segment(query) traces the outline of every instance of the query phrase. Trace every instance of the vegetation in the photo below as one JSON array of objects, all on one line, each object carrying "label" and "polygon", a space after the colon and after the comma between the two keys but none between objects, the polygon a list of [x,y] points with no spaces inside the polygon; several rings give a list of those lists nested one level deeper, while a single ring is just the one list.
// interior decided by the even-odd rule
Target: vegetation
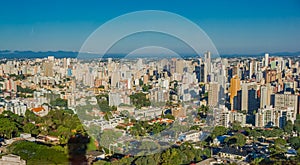
[{"label": "vegetation", "polygon": [[64,99],[58,98],[50,102],[51,107],[52,106],[56,106],[66,108],[68,107],[68,103],[66,99]]},{"label": "vegetation", "polygon": [[175,120],[175,117],[171,114],[164,114],[162,113],[161,117],[163,118],[172,119],[170,120]]},{"label": "vegetation", "polygon": [[99,108],[100,108],[100,111],[105,112],[115,111],[116,109],[116,107],[114,106],[110,107],[112,106],[109,106],[109,98],[108,94],[101,94],[97,96],[96,96]]},{"label": "vegetation", "polygon": [[198,108],[197,111],[198,118],[202,119],[200,118],[206,118],[207,116],[207,112],[209,111],[209,107],[208,106],[200,105],[202,106]]},{"label": "vegetation", "polygon": [[1,117],[0,120],[0,135],[3,137],[8,138],[12,138],[13,136],[17,136],[19,132],[18,133],[18,129],[17,125],[20,123],[16,123],[7,118],[3,117]]},{"label": "vegetation", "polygon": [[293,130],[298,133],[300,133],[300,118],[299,120],[298,116],[297,114],[297,119],[295,120]]},{"label": "vegetation", "polygon": [[68,157],[64,152],[59,149],[59,147],[49,147],[44,145],[40,145],[33,142],[25,141],[18,141],[13,143],[13,144],[9,146],[9,151],[13,154],[19,155],[21,158],[27,161],[27,164],[68,164]]},{"label": "vegetation", "polygon": [[245,145],[246,143],[246,136],[240,133],[235,134],[234,136],[228,137],[225,139],[225,141],[227,144],[228,145],[238,146],[241,147]]},{"label": "vegetation", "polygon": [[157,153],[143,156],[131,157],[123,157],[122,159],[113,161],[111,162],[101,161],[94,163],[97,165],[117,165],[121,164],[126,165],[133,164],[137,165],[152,164],[171,165],[184,164],[188,164],[201,161],[205,158],[210,157],[210,150],[208,149],[200,150],[202,149],[195,149],[191,144],[187,143],[183,143],[181,146],[177,147],[172,147],[160,153]]},{"label": "vegetation", "polygon": [[23,74],[17,74],[19,75],[13,74],[8,75],[15,80],[25,80],[26,78],[27,77]]},{"label": "vegetation", "polygon": [[300,148],[300,137],[292,137],[288,139],[288,143],[290,143],[291,147],[292,147],[297,150]]},{"label": "vegetation", "polygon": [[[9,111],[4,111],[0,116],[0,136],[3,138],[8,138],[19,137],[20,133],[29,133],[34,136],[39,135],[48,135],[55,136],[59,138],[59,145],[52,146],[34,143],[35,142],[22,141],[18,141],[9,146],[8,151],[13,154],[19,155],[23,159],[27,161],[27,164],[68,164],[68,150],[67,145],[70,138],[78,134],[85,134],[83,127],[77,116],[66,111],[62,110],[51,110],[46,117],[39,117],[30,111],[26,111],[25,116],[19,116]],[[92,144],[88,144],[88,149],[96,149],[95,145],[91,143]]]},{"label": "vegetation", "polygon": [[293,125],[292,121],[288,120],[285,125],[283,129],[286,133],[291,134],[293,130]]},{"label": "vegetation", "polygon": [[227,129],[225,127],[221,126],[216,126],[212,132],[211,135],[212,139],[217,138],[215,137],[223,135],[227,133]]},{"label": "vegetation", "polygon": [[47,116],[43,117],[38,117],[30,111],[26,111],[25,116],[19,116],[9,111],[3,112],[0,116],[0,136],[6,138],[18,137],[20,133],[29,133],[35,135],[41,134],[44,135],[50,135],[55,136],[60,138],[62,144],[66,144],[68,139],[74,134],[80,132],[80,133],[84,132],[83,127],[77,116],[73,114],[68,113],[62,110],[51,110]]},{"label": "vegetation", "polygon": [[25,88],[20,87],[22,86],[17,85],[17,92],[26,93],[33,93],[35,90],[32,89],[27,87]]},{"label": "vegetation", "polygon": [[142,89],[143,92],[148,92],[149,90],[150,88],[151,90],[151,86],[146,84],[143,84]]},{"label": "vegetation", "polygon": [[146,94],[142,93],[137,93],[130,95],[131,102],[136,108],[141,109],[139,108],[149,106],[151,105],[150,101],[146,96]]}]

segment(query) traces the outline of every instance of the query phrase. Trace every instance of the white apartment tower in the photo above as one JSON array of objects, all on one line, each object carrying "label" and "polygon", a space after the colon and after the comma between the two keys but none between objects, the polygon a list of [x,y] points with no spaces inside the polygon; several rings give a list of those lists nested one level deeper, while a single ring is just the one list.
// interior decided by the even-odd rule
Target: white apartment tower
[{"label": "white apartment tower", "polygon": [[267,53],[265,53],[265,60],[264,58],[265,62],[265,63],[266,68],[269,64],[269,54]]}]

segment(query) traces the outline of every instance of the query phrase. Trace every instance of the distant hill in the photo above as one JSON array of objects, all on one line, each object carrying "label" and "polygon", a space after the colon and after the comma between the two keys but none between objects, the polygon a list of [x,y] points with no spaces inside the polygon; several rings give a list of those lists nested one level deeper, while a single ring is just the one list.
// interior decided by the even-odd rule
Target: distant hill
[{"label": "distant hill", "polygon": [[[16,51],[4,50],[0,50],[0,59],[4,59],[5,58],[10,59],[19,58],[17,59],[32,58],[44,58],[48,56],[53,56],[56,58],[76,58],[78,54],[78,52],[68,51],[43,51],[45,52],[39,51]],[[225,54],[220,56],[222,57],[259,57],[264,56],[264,52],[259,54],[253,54],[249,55],[245,54]],[[282,52],[270,53],[270,56],[300,56],[300,51],[298,52]],[[86,53],[86,57],[93,58],[101,57],[100,56],[96,54],[92,54]],[[114,58],[118,58],[123,57],[117,54],[110,54],[112,55],[108,55],[104,56],[107,58],[109,57]],[[188,54],[184,57],[182,58],[195,57],[195,55]]]},{"label": "distant hill", "polygon": [[[221,55],[221,57],[262,57],[266,54],[264,53],[261,53],[257,54],[250,54],[252,55],[248,54],[231,54]],[[271,57],[272,56],[290,56],[288,57],[295,56],[300,56],[300,51],[298,52],[281,52],[269,53]]]},{"label": "distant hill", "polygon": [[0,50],[0,58],[10,58],[8,59],[17,58],[43,58],[49,56],[55,56],[57,58],[65,58],[63,57],[71,58],[75,58],[77,56],[77,52],[65,51],[48,51],[44,52],[26,51],[14,51],[4,50]]}]

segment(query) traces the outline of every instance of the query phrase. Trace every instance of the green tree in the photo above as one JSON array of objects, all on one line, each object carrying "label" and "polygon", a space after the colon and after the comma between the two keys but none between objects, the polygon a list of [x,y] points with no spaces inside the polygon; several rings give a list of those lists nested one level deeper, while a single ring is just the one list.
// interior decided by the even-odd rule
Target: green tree
[{"label": "green tree", "polygon": [[10,120],[11,119],[5,118],[0,118],[0,135],[5,137],[8,138],[12,138],[15,134],[15,137],[18,133],[17,123]]},{"label": "green tree", "polygon": [[253,138],[254,141],[258,141],[257,140],[260,136],[261,138],[261,134],[258,130],[254,129],[252,130],[250,130],[249,136]]},{"label": "green tree", "polygon": [[293,130],[293,125],[292,121],[288,120],[285,125],[284,128],[283,128],[286,133],[291,134]]},{"label": "green tree", "polygon": [[139,86],[142,86],[143,84],[143,80],[141,79],[139,79]]},{"label": "green tree", "polygon": [[25,133],[29,133],[34,135],[38,135],[39,134],[39,130],[38,129],[35,125],[31,123],[28,123],[23,126],[23,130]]},{"label": "green tree", "polygon": [[263,130],[262,132],[262,136],[269,137],[279,137],[283,135],[283,130],[279,128],[274,128],[271,130]]},{"label": "green tree", "polygon": [[231,125],[232,130],[237,132],[238,131],[242,130],[241,123],[237,121],[234,121]]},{"label": "green tree", "polygon": [[300,148],[300,138],[298,137],[290,137],[288,141],[292,147],[296,149],[296,150]]},{"label": "green tree", "polygon": [[273,145],[269,147],[269,149],[271,153],[271,157],[275,158],[279,156],[280,156],[287,151],[287,148],[285,147],[286,143],[286,141],[280,138],[279,138],[275,139],[275,140]]},{"label": "green tree", "polygon": [[25,114],[25,118],[29,121],[36,121],[38,117],[31,111],[30,110],[26,110]]},{"label": "green tree", "polygon": [[246,143],[246,139],[245,135],[241,134],[242,133],[238,133],[233,136],[229,137],[227,137],[224,141],[229,145],[239,146],[241,147],[245,145]]},{"label": "green tree", "polygon": [[256,158],[250,163],[254,165],[259,165],[260,163],[263,159],[264,158]]},{"label": "green tree", "polygon": [[280,138],[276,138],[278,139],[275,139],[274,144],[278,146],[283,146],[287,144],[286,140]]},{"label": "green tree", "polygon": [[25,88],[20,87],[22,86],[17,85],[17,92],[26,93],[33,93],[35,90],[32,89],[27,87]]},{"label": "green tree", "polygon": [[142,93],[136,93],[131,95],[130,96],[130,100],[133,105],[137,108],[140,109],[142,107],[150,106],[151,104],[150,100],[148,100],[150,99],[146,97],[146,94]]},{"label": "green tree", "polygon": [[56,99],[52,101],[50,101],[50,104],[53,106],[63,107],[67,108],[68,104],[66,99],[56,98],[58,99]]},{"label": "green tree", "polygon": [[295,132],[300,133],[300,119],[296,119],[294,123],[294,127],[293,128]]},{"label": "green tree", "polygon": [[181,157],[177,150],[174,148],[170,148],[172,149],[169,149],[165,152],[163,153],[161,157],[162,159],[161,161],[163,162],[160,164],[165,165],[181,164],[181,162],[180,157]]},{"label": "green tree", "polygon": [[142,91],[144,92],[148,92],[150,88],[150,85],[144,84],[142,87]]},{"label": "green tree", "polygon": [[171,114],[168,114],[164,115],[164,118],[171,119],[171,120],[175,120],[175,117]]},{"label": "green tree", "polygon": [[102,112],[109,112],[117,109],[115,108],[117,107],[113,107],[109,106],[109,98],[108,94],[101,94],[97,96],[96,96],[99,108]]},{"label": "green tree", "polygon": [[227,133],[227,129],[223,126],[216,126],[213,131],[212,130],[211,136],[213,139],[217,137],[218,136],[219,136],[223,135]]},{"label": "green tree", "polygon": [[198,108],[198,113],[202,113],[206,114],[208,112],[209,108],[208,106],[202,105]]}]

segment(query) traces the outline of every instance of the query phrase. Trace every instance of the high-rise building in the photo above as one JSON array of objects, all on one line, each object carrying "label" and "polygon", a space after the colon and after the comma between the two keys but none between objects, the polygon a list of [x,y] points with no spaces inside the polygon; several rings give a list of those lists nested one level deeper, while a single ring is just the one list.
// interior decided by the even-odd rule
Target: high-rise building
[{"label": "high-rise building", "polygon": [[242,83],[241,86],[242,93],[241,106],[241,110],[248,110],[248,84],[246,83]]},{"label": "high-rise building", "polygon": [[254,110],[257,110],[258,106],[258,102],[256,88],[256,84],[254,83],[242,83],[241,86],[242,86],[240,91],[239,89],[236,96],[234,96],[233,103],[233,110],[241,110],[246,111],[249,115],[253,115]]},{"label": "high-rise building", "polygon": [[277,71],[275,70],[267,70],[265,76],[266,83],[269,83],[277,81],[280,77],[281,78],[280,74],[282,73],[277,73]]},{"label": "high-rise building", "polygon": [[268,106],[268,90],[266,86],[261,86],[260,89],[260,108],[264,108]]},{"label": "high-rise building", "polygon": [[114,71],[112,74],[111,79],[111,87],[114,88],[118,88],[119,86],[120,77],[120,73],[118,71]]},{"label": "high-rise building", "polygon": [[205,64],[201,63],[203,64],[198,65],[200,66],[195,66],[195,71],[196,77],[199,83],[200,82],[205,82]]},{"label": "high-rise building", "polygon": [[237,91],[237,95],[234,97],[233,102],[233,106],[232,110],[242,110],[242,90],[238,90],[240,91]]},{"label": "high-rise building", "polygon": [[49,77],[53,77],[54,76],[53,67],[53,63],[51,62],[45,62],[43,65],[44,76]]},{"label": "high-rise building", "polygon": [[293,94],[273,94],[271,100],[271,102],[274,107],[275,108],[279,109],[279,108],[283,109],[282,108],[292,107],[294,112],[294,116],[291,116],[295,119],[294,120],[296,119],[296,115],[299,110],[298,109],[298,96]]},{"label": "high-rise building", "polygon": [[230,81],[230,97],[231,109],[233,109],[234,99],[235,96],[237,96],[237,92],[241,89],[240,80],[238,76],[234,76]]},{"label": "high-rise building", "polygon": [[265,59],[264,57],[265,63],[266,68],[269,64],[269,54],[267,53],[265,53]]},{"label": "high-rise building", "polygon": [[211,82],[210,84],[209,82],[208,98],[208,105],[211,107],[217,107],[219,102],[219,92],[220,86],[219,84],[215,82]]},{"label": "high-rise building", "polygon": [[233,111],[226,111],[221,113],[220,118],[219,125],[221,125],[225,127],[229,127],[233,122],[238,122],[242,125],[240,126],[245,126],[246,122],[246,114],[244,114],[240,112],[235,111],[231,110]]},{"label": "high-rise building", "polygon": [[269,127],[274,125],[274,108],[270,107],[264,107],[266,108],[258,109],[258,111],[255,115],[255,126],[258,127],[262,127],[269,126]]},{"label": "high-rise building", "polygon": [[251,79],[254,73],[254,61],[252,60],[249,64],[249,79]]},{"label": "high-rise building", "polygon": [[258,111],[255,115],[255,126],[258,127],[271,127],[276,126],[282,128],[283,128],[288,120],[292,121],[293,124],[294,120],[294,111],[292,107],[282,108],[272,108],[272,106],[269,106],[269,107],[258,109]]},{"label": "high-rise building", "polygon": [[176,68],[175,66],[176,70],[176,73],[182,74],[183,72],[184,64],[184,60],[180,59],[179,58],[176,62]]},{"label": "high-rise building", "polygon": [[257,97],[256,89],[251,88],[251,89],[248,90],[248,94],[247,98],[248,96],[247,106],[247,110],[246,110],[249,115],[253,115],[255,110],[257,110],[258,106]]},{"label": "high-rise building", "polygon": [[205,62],[204,68],[205,66],[204,71],[204,82],[207,83],[209,82],[209,76],[211,73],[211,54],[208,50],[204,55],[204,64]]},{"label": "high-rise building", "polygon": [[241,85],[242,94],[241,103],[241,109],[239,110],[245,110],[245,111],[250,113],[251,114],[253,110],[255,110],[257,107],[257,102],[256,87],[256,83],[254,82],[246,83],[248,82],[243,82]]}]

